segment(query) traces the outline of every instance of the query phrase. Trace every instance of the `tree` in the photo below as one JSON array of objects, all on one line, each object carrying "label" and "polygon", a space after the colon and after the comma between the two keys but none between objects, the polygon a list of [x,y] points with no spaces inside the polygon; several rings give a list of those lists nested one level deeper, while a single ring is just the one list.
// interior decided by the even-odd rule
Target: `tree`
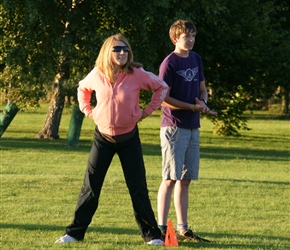
[{"label": "tree", "polygon": [[64,104],[64,99],[65,95],[71,95],[71,92],[75,93],[76,87],[75,79],[80,77],[81,72],[87,71],[92,67],[93,63],[91,54],[93,43],[98,44],[100,40],[97,35],[92,36],[88,35],[96,33],[95,27],[89,24],[94,23],[97,19],[92,14],[93,12],[97,13],[97,4],[91,4],[95,1],[84,1],[80,0],[70,1],[57,1],[27,0],[23,1],[15,0],[5,1],[1,9],[4,37],[4,44],[1,49],[6,53],[1,64],[4,64],[4,72],[2,80],[4,86],[8,91],[8,97],[16,99],[18,104],[23,108],[37,104],[40,98],[46,94],[44,89],[49,89],[52,81],[53,85],[52,90],[54,92],[44,125],[37,137],[42,138],[51,138],[55,139],[59,138],[58,133],[58,129]]},{"label": "tree", "polygon": [[[76,89],[78,83],[92,68],[104,39],[113,34],[121,32],[129,39],[135,56],[135,60],[143,63],[145,69],[158,73],[158,67],[163,59],[173,48],[168,36],[168,30],[173,21],[180,18],[192,20],[198,28],[197,40],[194,49],[202,56],[207,83],[211,94],[209,100],[210,106],[219,112],[219,117],[211,118],[216,127],[216,133],[231,135],[238,134],[239,129],[247,129],[247,121],[243,113],[249,103],[256,98],[269,97],[279,85],[286,94],[288,90],[289,74],[289,42],[284,39],[289,37],[289,10],[285,1],[255,0],[234,0],[230,1],[214,0],[184,1],[181,5],[179,0],[165,0],[153,1],[148,4],[135,0],[130,1],[120,0],[103,1],[87,0],[68,0],[54,1],[32,0],[4,0],[0,8],[3,42],[0,46],[2,56],[0,62],[2,73],[0,77],[0,86],[7,91],[7,97],[13,97],[21,108],[35,105],[51,89],[54,93],[44,126],[38,136],[44,138],[58,138],[58,130],[65,96],[70,96],[76,105]],[[277,71],[281,77],[275,78],[272,68],[273,62],[277,65]],[[147,101],[149,96],[142,94],[142,98]]]},{"label": "tree", "polygon": [[[282,98],[282,105],[281,114],[289,115],[290,113],[289,109],[290,101],[290,72],[289,68],[290,62],[290,16],[290,9],[289,4],[284,1],[276,1],[274,4],[274,10],[271,16],[271,20],[274,24],[273,30],[278,38],[275,42],[275,46],[273,48],[273,55],[271,65],[275,65],[274,70],[270,66],[268,77],[270,81],[275,83],[276,86],[280,89],[279,94]],[[277,19],[280,22],[276,22]]]},{"label": "tree", "polygon": [[[137,1],[127,4],[117,1],[108,2],[104,1],[81,0],[69,1],[14,0],[4,2],[2,10],[5,26],[3,30],[6,44],[2,48],[7,53],[3,60],[5,65],[4,70],[7,77],[3,79],[4,87],[7,82],[11,82],[11,75],[25,76],[27,81],[18,78],[11,88],[7,88],[9,97],[15,96],[25,87],[31,98],[20,95],[18,101],[25,107],[38,102],[39,98],[44,96],[45,89],[49,89],[50,82],[53,82],[53,95],[44,126],[38,134],[38,138],[58,138],[58,128],[64,103],[64,99],[66,95],[75,97],[77,82],[92,68],[99,49],[104,39],[110,35],[121,31],[130,38],[140,31],[140,27],[147,28],[143,23],[147,16],[147,12],[142,3]],[[142,37],[137,36],[136,40],[132,39],[132,47],[138,46],[142,50],[142,45],[148,36],[148,30]],[[31,95],[32,86],[37,86],[40,95]],[[126,14],[133,9],[143,10],[139,14],[134,11],[132,16]],[[147,66],[152,68],[153,63]],[[117,13],[122,13],[119,18]],[[149,55],[155,55],[152,51]],[[119,9],[125,8],[123,12]],[[148,60],[153,57],[148,56]],[[24,70],[28,74],[23,74]]]},{"label": "tree", "polygon": [[[202,55],[205,67],[205,71],[208,85],[211,90],[210,105],[220,113],[218,117],[210,117],[216,126],[215,132],[219,134],[232,135],[239,135],[239,129],[248,129],[247,124],[247,120],[243,113],[250,102],[258,98],[271,96],[277,87],[277,83],[268,76],[274,73],[273,68],[273,56],[272,51],[278,48],[278,42],[281,38],[276,29],[282,25],[285,20],[275,17],[278,7],[282,8],[285,3],[280,1],[260,1],[244,0],[242,1],[196,1],[196,7],[200,12],[191,17],[196,21],[198,32],[195,48]],[[278,56],[276,60],[282,60]],[[281,11],[280,17],[284,15]]]}]

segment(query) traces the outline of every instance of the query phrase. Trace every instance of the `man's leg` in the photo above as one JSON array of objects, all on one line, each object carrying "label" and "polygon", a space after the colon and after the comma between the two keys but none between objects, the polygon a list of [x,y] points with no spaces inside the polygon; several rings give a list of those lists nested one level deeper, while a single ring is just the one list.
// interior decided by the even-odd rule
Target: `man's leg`
[{"label": "man's leg", "polygon": [[189,190],[190,180],[181,180],[177,181],[176,181],[174,193],[174,203],[176,212],[177,220],[177,224],[183,224],[183,225],[187,224],[188,204],[189,194]]},{"label": "man's leg", "polygon": [[172,191],[175,183],[175,181],[171,180],[163,180],[160,185],[158,193],[158,225],[163,226],[167,225],[168,215],[170,207]]}]

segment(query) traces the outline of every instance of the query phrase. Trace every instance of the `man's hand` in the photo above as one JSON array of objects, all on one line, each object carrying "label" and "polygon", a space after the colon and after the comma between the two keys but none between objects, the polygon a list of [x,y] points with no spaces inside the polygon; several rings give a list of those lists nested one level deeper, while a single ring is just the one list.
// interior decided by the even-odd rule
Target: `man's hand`
[{"label": "man's hand", "polygon": [[217,115],[217,112],[216,112],[212,110],[211,111],[209,107],[206,106],[208,105],[204,104],[206,103],[202,101],[197,98],[196,99],[196,104],[194,106],[194,111],[198,111],[211,115]]}]

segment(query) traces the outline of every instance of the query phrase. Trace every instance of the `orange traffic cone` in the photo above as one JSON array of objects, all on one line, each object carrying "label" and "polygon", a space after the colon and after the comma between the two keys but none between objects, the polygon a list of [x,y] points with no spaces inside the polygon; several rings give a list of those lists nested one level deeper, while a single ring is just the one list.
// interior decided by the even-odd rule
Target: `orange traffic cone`
[{"label": "orange traffic cone", "polygon": [[176,237],[173,224],[171,220],[170,221],[169,219],[168,224],[166,232],[164,246],[178,246],[178,241]]}]

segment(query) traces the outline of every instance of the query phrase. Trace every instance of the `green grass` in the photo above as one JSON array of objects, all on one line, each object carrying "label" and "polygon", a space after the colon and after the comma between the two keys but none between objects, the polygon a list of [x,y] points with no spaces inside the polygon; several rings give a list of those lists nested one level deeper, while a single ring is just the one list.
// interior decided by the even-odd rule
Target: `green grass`
[{"label": "green grass", "polygon": [[[65,140],[70,118],[69,110],[65,110],[60,127],[60,140],[38,140],[33,138],[43,126],[46,114],[43,108],[32,112],[19,112],[0,140],[1,174],[1,210],[0,249],[116,249],[137,250],[151,248],[143,243],[134,220],[131,203],[118,158],[114,158],[106,178],[100,199],[100,205],[87,232],[84,242],[68,245],[53,245],[54,241],[64,232],[65,226],[71,222],[78,194],[82,183],[84,171],[92,140],[94,125],[90,119],[84,119],[79,148],[67,148]],[[202,118],[201,139],[201,164],[199,181],[192,183],[190,191],[189,224],[198,235],[211,239],[215,243],[203,243],[179,242],[179,249],[289,249],[290,241],[289,189],[290,169],[289,165],[290,133],[289,121],[275,119],[265,112],[257,116],[251,115],[248,125],[253,130],[241,132],[242,137],[224,137],[214,136],[212,132],[213,125],[206,119]],[[159,142],[159,128],[160,118],[158,112],[139,124],[145,162],[147,170],[147,180],[154,212],[157,206],[156,201],[158,188],[161,180],[161,160]],[[169,218],[176,224],[175,212],[172,205]]]}]

